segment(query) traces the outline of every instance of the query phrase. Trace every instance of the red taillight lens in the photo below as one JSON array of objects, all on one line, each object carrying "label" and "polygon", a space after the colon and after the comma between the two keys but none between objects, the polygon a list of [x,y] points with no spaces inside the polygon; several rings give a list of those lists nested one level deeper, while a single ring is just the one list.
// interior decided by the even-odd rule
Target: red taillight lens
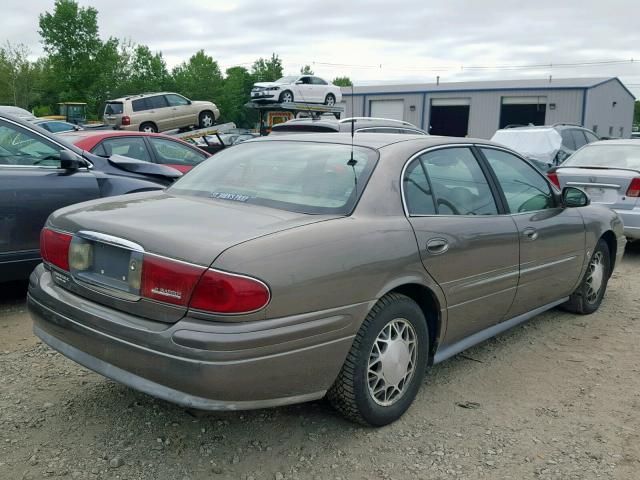
[{"label": "red taillight lens", "polygon": [[270,299],[270,293],[268,288],[263,282],[252,278],[209,269],[200,279],[192,297],[189,307],[194,309],[226,314],[237,314],[246,313],[258,310],[266,306]]},{"label": "red taillight lens", "polygon": [[552,183],[559,189],[561,188],[558,176],[556,175],[558,174],[551,172],[553,173],[547,173],[547,176]]},{"label": "red taillight lens", "polygon": [[148,255],[144,255],[140,291],[140,295],[146,298],[182,306],[187,306],[194,288],[205,270],[205,268]]},{"label": "red taillight lens", "polygon": [[640,177],[635,177],[637,178],[633,178],[630,184],[626,193],[627,196],[632,197],[640,197]]},{"label": "red taillight lens", "polygon": [[131,124],[131,118],[128,116],[122,116],[121,119],[121,123],[123,126],[127,126]]},{"label": "red taillight lens", "polygon": [[69,256],[68,258],[69,247],[72,239],[72,235],[51,230],[47,228],[43,228],[40,237],[40,247],[41,255],[44,261],[64,270],[69,271]]}]

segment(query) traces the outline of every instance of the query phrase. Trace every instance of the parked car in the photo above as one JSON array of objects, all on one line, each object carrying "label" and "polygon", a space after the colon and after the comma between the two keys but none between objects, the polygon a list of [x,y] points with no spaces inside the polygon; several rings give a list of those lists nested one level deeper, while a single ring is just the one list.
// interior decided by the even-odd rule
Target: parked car
[{"label": "parked car", "polygon": [[143,132],[133,132],[113,130],[107,131],[96,131],[87,130],[80,132],[68,133],[61,136],[78,147],[101,157],[108,158],[115,154],[133,158],[143,161],[165,165],[185,173],[190,170],[196,165],[209,158],[210,154],[194,145],[167,135]]},{"label": "parked car", "polygon": [[535,126],[513,127],[499,130],[492,136],[491,140],[514,150],[523,155],[543,171],[560,164],[574,152],[585,145],[599,140],[598,136],[592,131],[577,125],[559,123],[549,126]]},{"label": "parked car", "polygon": [[119,129],[133,131],[158,132],[195,126],[202,128],[212,127],[220,115],[219,109],[214,103],[206,101],[192,101],[179,94],[168,92],[161,93],[151,93],[125,97],[107,101],[105,107],[103,119],[105,123]]},{"label": "parked car", "polygon": [[109,160],[84,152],[61,138],[31,123],[0,113],[0,281],[6,281],[26,279],[35,266],[40,263],[39,238],[40,232],[49,214],[58,208],[87,200],[126,193],[162,189],[181,175],[176,170],[123,157],[116,156]]},{"label": "parked car", "polygon": [[541,172],[515,153],[483,140],[426,136],[375,134],[355,136],[337,133],[269,137],[249,141],[220,152],[214,161],[204,162],[165,191],[145,193],[61,209],[50,216],[41,238],[46,259],[31,275],[28,302],[36,335],[56,350],[88,368],[144,392],[196,409],[229,410],[270,407],[327,397],[337,409],[354,421],[382,426],[401,417],[422,385],[425,369],[557,305],[581,314],[597,311],[625,245],[622,223],[615,211],[590,205],[586,193],[570,186],[558,192]]},{"label": "parked car", "polygon": [[342,101],[342,94],[339,87],[319,77],[308,75],[295,75],[282,77],[274,82],[261,82],[255,83],[251,91],[251,100],[261,102],[274,102],[283,103],[292,102],[317,103],[333,106]]},{"label": "parked car", "polygon": [[0,106],[0,115],[10,115],[21,119],[27,121],[32,121],[38,119],[32,113],[26,110],[19,107],[13,106]]},{"label": "parked car", "polygon": [[428,135],[427,132],[408,122],[397,120],[380,118],[362,117],[347,118],[339,120],[322,117],[318,119],[307,118],[290,120],[273,126],[270,134],[305,133],[351,132],[353,122],[354,133],[383,133],[406,134]]},{"label": "parked car", "polygon": [[44,119],[34,119],[33,123],[50,132],[54,133],[73,132],[83,130],[81,126],[75,124],[60,120]]},{"label": "parked car", "polygon": [[632,132],[631,135],[631,139],[640,139],[640,132]]},{"label": "parked car", "polygon": [[640,239],[640,142],[628,139],[602,141],[591,143],[575,153],[560,166],[549,171],[548,175],[554,184],[560,188],[567,186],[576,186],[585,190],[594,204],[600,204],[610,208],[617,212],[624,224],[624,234],[631,239]]}]

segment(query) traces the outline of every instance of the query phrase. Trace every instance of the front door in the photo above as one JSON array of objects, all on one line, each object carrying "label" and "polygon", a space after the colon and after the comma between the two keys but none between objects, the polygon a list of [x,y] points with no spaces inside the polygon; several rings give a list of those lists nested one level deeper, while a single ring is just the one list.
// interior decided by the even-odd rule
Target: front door
[{"label": "front door", "polygon": [[403,186],[406,209],[415,233],[423,264],[430,275],[438,282],[446,297],[448,317],[444,344],[448,345],[502,321],[513,301],[517,288],[519,260],[518,232],[512,218],[501,214],[495,193],[488,183],[485,173],[469,147],[448,147],[428,151],[409,163],[404,175]]},{"label": "front door", "polygon": [[516,299],[507,317],[512,317],[552,303],[571,294],[580,278],[585,258],[585,230],[582,217],[577,208],[564,208],[559,204],[550,184],[540,172],[523,160],[505,151],[482,147],[482,152],[493,171],[504,195],[504,200],[518,229],[520,246],[520,273]]},{"label": "front door", "polygon": [[99,197],[99,189],[95,176],[86,168],[70,171],[60,168],[60,153],[62,147],[48,140],[47,138],[11,122],[0,120],[0,268],[3,280],[9,280],[13,272],[20,270],[22,265],[32,269],[34,261],[39,260],[39,236],[48,216],[55,210],[65,206]]}]

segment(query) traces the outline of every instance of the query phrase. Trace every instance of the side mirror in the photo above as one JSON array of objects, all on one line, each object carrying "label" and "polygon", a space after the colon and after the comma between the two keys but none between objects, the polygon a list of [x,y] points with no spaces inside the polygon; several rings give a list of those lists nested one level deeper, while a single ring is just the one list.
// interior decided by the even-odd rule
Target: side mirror
[{"label": "side mirror", "polygon": [[299,85],[305,83],[301,80],[298,80],[294,82],[296,83],[294,84]]},{"label": "side mirror", "polygon": [[590,205],[590,200],[587,194],[582,190],[578,188],[574,187],[564,187],[562,191],[562,195],[563,205],[566,207],[582,207]]},{"label": "side mirror", "polygon": [[68,170],[76,170],[86,166],[86,162],[73,152],[65,149],[60,151],[60,168]]}]

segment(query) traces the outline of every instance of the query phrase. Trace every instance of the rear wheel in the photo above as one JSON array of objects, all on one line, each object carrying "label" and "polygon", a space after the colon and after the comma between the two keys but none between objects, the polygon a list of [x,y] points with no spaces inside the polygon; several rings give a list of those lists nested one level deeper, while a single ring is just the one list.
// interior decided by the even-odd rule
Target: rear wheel
[{"label": "rear wheel", "polygon": [[215,119],[212,112],[206,111],[205,112],[201,112],[199,116],[199,127],[202,128],[208,128],[213,126],[215,122]]},{"label": "rear wheel", "polygon": [[328,106],[334,106],[336,102],[336,99],[334,95],[333,94],[329,94],[325,97],[325,101],[324,103]]},{"label": "rear wheel", "polygon": [[610,264],[610,253],[607,243],[601,238],[597,244],[583,278],[579,286],[573,293],[570,298],[563,306],[566,310],[576,313],[583,314],[590,314],[596,311],[599,307],[604,296],[611,271]]},{"label": "rear wheel", "polygon": [[294,100],[293,94],[291,91],[287,90],[283,92],[282,92],[279,97],[279,101],[280,103],[293,102]]},{"label": "rear wheel", "polygon": [[411,405],[422,383],[427,363],[429,341],[425,318],[419,306],[411,299],[403,295],[392,293],[379,300],[365,320],[356,335],[350,351],[338,377],[328,392],[328,398],[334,407],[350,420],[367,425],[382,426],[397,420]]},{"label": "rear wheel", "polygon": [[142,124],[141,125],[139,129],[142,132],[153,133],[157,133],[158,131],[156,125],[151,122],[146,122]]}]

